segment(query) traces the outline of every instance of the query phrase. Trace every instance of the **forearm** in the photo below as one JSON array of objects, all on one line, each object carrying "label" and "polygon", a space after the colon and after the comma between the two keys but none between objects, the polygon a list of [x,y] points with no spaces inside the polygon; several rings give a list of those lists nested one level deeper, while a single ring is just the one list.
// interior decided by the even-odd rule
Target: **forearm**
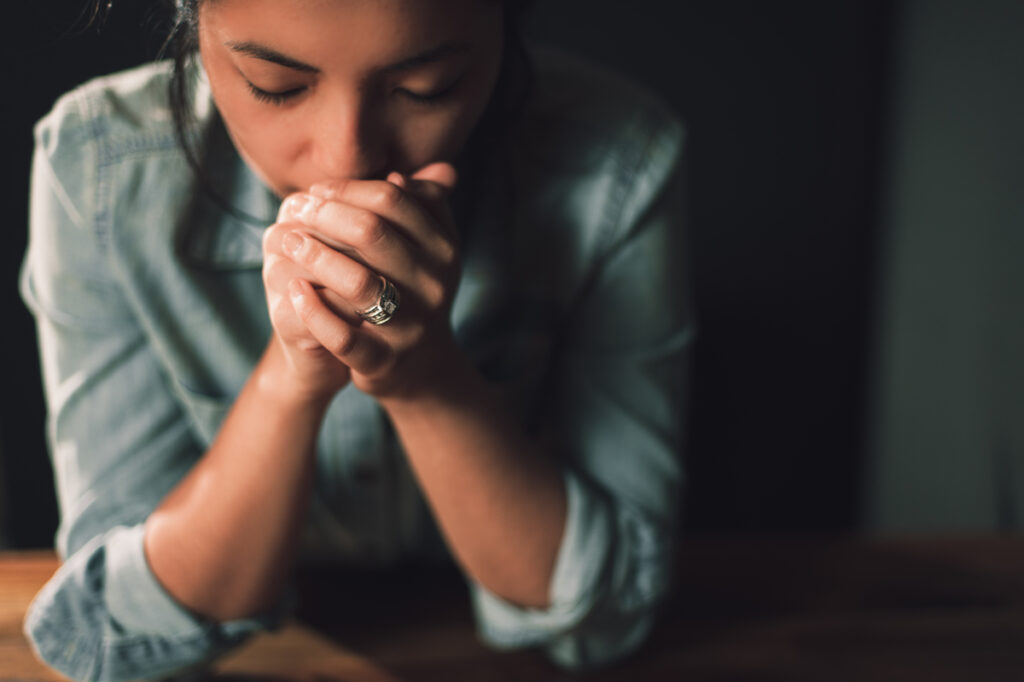
[{"label": "forearm", "polygon": [[279,596],[297,550],[296,541],[305,518],[313,476],[315,443],[327,401],[295,399],[276,385],[282,359],[273,341],[246,383],[210,449],[147,520],[145,542],[146,556],[157,579],[178,601],[198,614],[222,621],[252,615],[272,605]]},{"label": "forearm", "polygon": [[[450,164],[442,162],[426,166],[410,177],[389,173],[387,181],[346,182],[319,186],[315,201],[301,194],[284,201],[281,214],[286,221],[273,229],[295,231],[280,240],[286,260],[324,287],[321,295],[307,282],[290,281],[293,307],[307,333],[351,371],[352,383],[366,394],[376,397],[393,422],[422,488],[456,557],[477,581],[511,601],[538,606],[548,603],[550,581],[565,525],[566,505],[563,476],[509,415],[464,358],[451,335],[449,303],[459,276],[457,229],[445,198],[455,185],[456,171]],[[418,293],[398,314],[401,321],[371,329],[370,325],[352,325],[340,318],[322,296],[338,296],[359,311],[378,301],[378,291],[353,291],[352,283],[362,280],[378,285],[376,275],[383,276],[399,290]],[[379,215],[378,230],[359,229],[349,212],[355,207]],[[359,255],[358,263],[331,246],[342,243],[345,251]],[[272,251],[277,247],[277,231],[264,240]]]},{"label": "forearm", "polygon": [[449,374],[432,395],[415,399],[382,399],[427,499],[456,558],[473,578],[496,594],[518,605],[542,608],[550,604],[549,585],[564,531],[566,515],[566,502],[563,478],[557,464],[544,454],[539,444],[527,435],[495,393],[473,369],[458,362],[459,370]]}]

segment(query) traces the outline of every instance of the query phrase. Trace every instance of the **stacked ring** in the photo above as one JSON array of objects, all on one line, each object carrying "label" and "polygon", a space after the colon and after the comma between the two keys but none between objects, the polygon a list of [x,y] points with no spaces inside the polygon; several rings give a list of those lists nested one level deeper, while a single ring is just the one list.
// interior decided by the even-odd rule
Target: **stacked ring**
[{"label": "stacked ring", "polygon": [[391,319],[398,307],[400,300],[398,292],[394,285],[381,275],[381,289],[376,302],[370,307],[358,313],[361,318],[375,325],[382,325],[386,323]]}]

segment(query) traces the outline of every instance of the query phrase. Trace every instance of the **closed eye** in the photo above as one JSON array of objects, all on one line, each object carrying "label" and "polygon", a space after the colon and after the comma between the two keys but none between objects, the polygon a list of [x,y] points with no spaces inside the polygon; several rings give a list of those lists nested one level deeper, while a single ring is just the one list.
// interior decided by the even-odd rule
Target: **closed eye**
[{"label": "closed eye", "polygon": [[453,94],[456,90],[462,78],[460,77],[450,85],[437,92],[426,94],[422,94],[401,88],[396,91],[406,98],[415,103],[426,105],[438,105]]},{"label": "closed eye", "polygon": [[300,94],[306,90],[306,86],[302,86],[284,91],[278,92],[272,92],[261,89],[250,82],[246,81],[249,89],[254,98],[261,102],[265,102],[277,105],[282,105]]},{"label": "closed eye", "polygon": [[[302,86],[279,92],[268,91],[258,87],[246,79],[246,83],[251,94],[256,100],[276,105],[282,105],[293,99],[307,90],[307,86]],[[440,104],[456,91],[457,87],[462,79],[460,78],[440,91],[427,94],[423,94],[401,88],[395,91],[414,103],[428,106]]]}]

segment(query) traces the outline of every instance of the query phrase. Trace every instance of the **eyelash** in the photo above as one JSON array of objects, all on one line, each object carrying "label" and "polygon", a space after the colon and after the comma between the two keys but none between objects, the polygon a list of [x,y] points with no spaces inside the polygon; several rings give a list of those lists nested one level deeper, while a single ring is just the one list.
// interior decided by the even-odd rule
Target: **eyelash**
[{"label": "eyelash", "polygon": [[[306,88],[302,87],[278,93],[264,90],[247,81],[248,87],[253,97],[258,101],[280,106],[303,92]],[[435,106],[441,104],[455,89],[460,79],[440,92],[425,96],[403,89],[395,90],[401,95],[414,103],[426,106]]]},{"label": "eyelash", "polygon": [[247,81],[247,85],[252,95],[257,101],[264,102],[276,105],[282,105],[294,97],[302,92],[306,88],[298,88],[279,93],[266,91]]}]

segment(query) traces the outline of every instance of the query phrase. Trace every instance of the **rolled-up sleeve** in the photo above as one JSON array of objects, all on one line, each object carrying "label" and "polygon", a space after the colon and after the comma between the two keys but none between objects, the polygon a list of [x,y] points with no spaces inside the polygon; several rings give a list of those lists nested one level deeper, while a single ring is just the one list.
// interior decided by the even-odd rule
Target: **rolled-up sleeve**
[{"label": "rolled-up sleeve", "polygon": [[96,132],[74,96],[62,98],[52,113],[37,125],[31,182],[30,240],[21,275],[21,294],[36,320],[48,415],[47,434],[56,477],[61,516],[56,547],[64,563],[31,603],[23,626],[41,660],[75,680],[114,680],[156,677],[196,665],[233,646],[257,629],[275,626],[284,612],[221,624],[199,618],[174,600],[151,572],[143,550],[144,523],[152,511],[193,465],[203,451],[182,407],[174,397],[156,353],[126,303],[107,256],[102,225],[103,202],[96,199],[104,186],[103,161],[95,137]]},{"label": "rolled-up sleeve", "polygon": [[605,238],[591,278],[573,307],[571,330],[561,352],[546,409],[548,428],[564,457],[568,513],[550,588],[551,605],[545,610],[519,608],[474,583],[471,589],[481,636],[493,645],[505,648],[541,645],[555,662],[570,669],[594,668],[625,656],[641,645],[655,622],[657,609],[670,590],[683,475],[681,462],[689,352],[695,332],[687,272],[682,125],[671,115],[637,123],[630,134],[638,155],[619,164],[617,182],[623,191],[607,195]]}]

